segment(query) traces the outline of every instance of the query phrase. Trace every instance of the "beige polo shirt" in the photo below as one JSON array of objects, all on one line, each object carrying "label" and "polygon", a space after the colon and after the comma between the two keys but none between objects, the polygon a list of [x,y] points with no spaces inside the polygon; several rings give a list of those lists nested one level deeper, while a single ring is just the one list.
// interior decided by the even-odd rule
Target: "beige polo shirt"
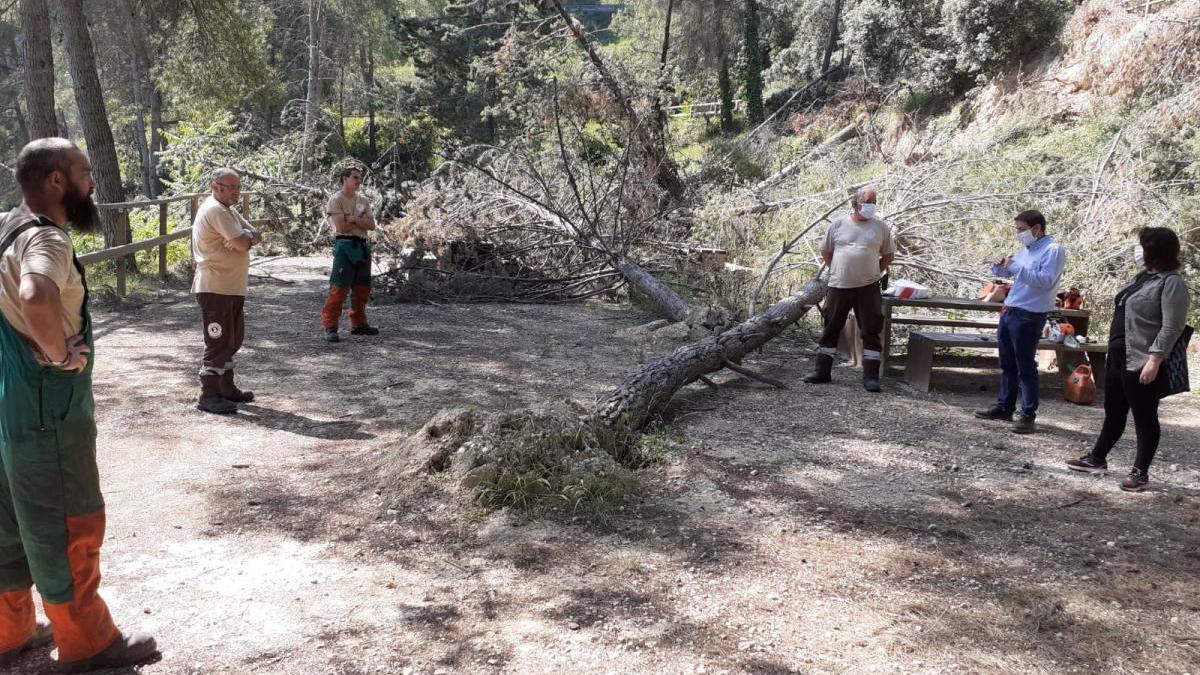
[{"label": "beige polo shirt", "polygon": [[[18,333],[27,338],[30,334],[29,323],[23,314],[19,297],[19,290],[22,276],[32,273],[40,274],[52,280],[58,287],[62,304],[60,316],[65,339],[79,335],[83,325],[82,309],[85,293],[84,280],[73,264],[74,250],[70,235],[57,227],[42,225],[28,230],[17,237],[0,259],[0,312]],[[22,204],[0,219],[0,240],[7,237],[9,232],[22,224],[40,218]]]},{"label": "beige polo shirt", "polygon": [[356,194],[353,198],[339,191],[330,198],[326,210],[330,225],[335,235],[342,234],[364,238],[368,238],[369,230],[356,227],[347,232],[339,233],[333,223],[332,216],[336,215],[351,216],[358,216],[371,215],[371,205],[368,199],[360,193]]},{"label": "beige polo shirt", "polygon": [[198,209],[192,232],[192,252],[196,268],[192,288],[192,293],[210,293],[240,296],[246,296],[249,262],[249,251],[242,252],[230,247],[228,242],[242,235],[252,235],[255,231],[239,212],[221,204],[213,196],[209,196]]},{"label": "beige polo shirt", "polygon": [[835,288],[858,288],[877,282],[882,274],[879,266],[880,258],[896,252],[890,228],[885,222],[877,218],[871,218],[865,222],[856,221],[849,214],[836,219],[831,223],[821,248],[822,252],[832,252],[829,286]]}]

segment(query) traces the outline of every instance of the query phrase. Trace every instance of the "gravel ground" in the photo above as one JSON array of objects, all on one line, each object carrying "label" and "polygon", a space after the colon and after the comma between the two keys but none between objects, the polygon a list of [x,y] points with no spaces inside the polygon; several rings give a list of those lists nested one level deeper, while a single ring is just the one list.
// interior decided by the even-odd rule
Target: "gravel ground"
[{"label": "gravel ground", "polygon": [[[1021,437],[969,415],[993,397],[996,374],[987,360],[960,360],[938,374],[935,392],[919,395],[891,377],[882,396],[863,392],[852,367],[838,367],[832,386],[800,384],[811,342],[802,326],[745,363],[790,384],[784,391],[721,372],[717,392],[697,384],[678,395],[655,437],[666,451],[663,463],[643,471],[641,493],[602,524],[544,521],[472,508],[450,482],[423,479],[401,494],[377,493],[373,467],[440,408],[469,403],[490,410],[515,409],[562,396],[588,400],[675,344],[626,330],[653,318],[619,306],[391,305],[371,309],[383,335],[324,344],[318,323],[326,258],[256,259],[239,379],[260,397],[236,416],[213,418],[193,409],[200,347],[198,309],[182,289],[99,312],[96,380],[100,462],[110,513],[102,590],[121,626],[152,629],[164,656],[136,673],[375,673],[1200,672],[1200,533],[1200,403],[1190,394],[1163,403],[1164,440],[1147,495],[1121,494],[1117,474],[1098,479],[1066,472],[1061,460],[1084,452],[1100,427],[1100,408],[1072,406],[1047,387],[1037,436]],[[43,673],[52,654],[43,650],[21,660],[15,673]],[[1132,437],[1113,456],[1114,471],[1132,457]]]}]

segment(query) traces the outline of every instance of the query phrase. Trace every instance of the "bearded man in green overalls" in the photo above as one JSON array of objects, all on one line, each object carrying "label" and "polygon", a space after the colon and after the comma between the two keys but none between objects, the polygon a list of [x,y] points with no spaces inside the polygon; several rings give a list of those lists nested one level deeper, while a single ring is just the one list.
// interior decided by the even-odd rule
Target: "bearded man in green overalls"
[{"label": "bearded man in green overalls", "polygon": [[[90,195],[95,186],[87,157],[66,139],[56,138],[32,141],[19,154],[15,174],[24,196],[21,205],[0,219],[0,666],[16,661],[24,651],[56,642],[60,668],[67,673],[137,664],[157,655],[155,641],[150,636],[122,634],[116,627],[100,595],[99,551],[104,536],[105,516],[96,460],[96,429],[91,381],[93,340],[84,271],[74,255],[73,244],[63,227],[69,222],[80,231],[95,230],[98,214]],[[31,586],[37,586],[50,625],[37,624]]]}]

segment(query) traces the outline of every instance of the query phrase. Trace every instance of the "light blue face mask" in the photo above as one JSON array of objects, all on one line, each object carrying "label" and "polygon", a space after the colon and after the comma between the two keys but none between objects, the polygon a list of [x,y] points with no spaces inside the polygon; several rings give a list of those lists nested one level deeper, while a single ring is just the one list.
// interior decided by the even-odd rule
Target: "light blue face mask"
[{"label": "light blue face mask", "polygon": [[877,205],[873,203],[863,203],[859,205],[859,212],[863,217],[870,218],[875,217],[877,210]]},{"label": "light blue face mask", "polygon": [[1140,267],[1145,267],[1144,256],[1144,248],[1139,244],[1133,246],[1133,256],[1135,263]]},{"label": "light blue face mask", "polygon": [[1026,247],[1030,246],[1035,242],[1037,238],[1030,229],[1017,232],[1017,238],[1020,244]]}]

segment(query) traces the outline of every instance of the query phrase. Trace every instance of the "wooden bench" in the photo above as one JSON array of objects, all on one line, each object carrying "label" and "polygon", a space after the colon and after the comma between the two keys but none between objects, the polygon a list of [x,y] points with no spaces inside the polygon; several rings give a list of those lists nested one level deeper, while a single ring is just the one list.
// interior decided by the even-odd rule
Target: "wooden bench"
[{"label": "wooden bench", "polygon": [[[909,299],[884,296],[882,300],[884,320],[881,338],[881,369],[886,375],[890,356],[893,324],[906,324],[920,326],[942,326],[950,328],[975,328],[995,330],[998,322],[990,317],[962,317],[961,313],[986,313],[994,316],[1000,313],[1004,307],[1001,303],[987,302],[965,298],[937,297]],[[1076,335],[1087,336],[1090,311],[1085,309],[1056,309],[1048,313],[1049,317],[1066,319],[1074,326]],[[896,307],[933,313],[920,314],[892,315]],[[948,313],[959,314],[952,318],[944,315]]]},{"label": "wooden bench", "polygon": [[934,326],[991,329],[995,330],[998,326],[998,321],[983,319],[978,320],[964,319],[950,319],[931,316],[908,315],[891,316],[890,324],[902,324],[924,326]]},{"label": "wooden bench", "polygon": [[[909,336],[905,375],[906,381],[919,391],[929,392],[935,348],[998,349],[996,335],[956,333],[938,333],[913,331]],[[1065,376],[1066,366],[1064,355],[1086,353],[1092,364],[1094,377],[1098,388],[1102,387],[1107,344],[1085,343],[1073,348],[1047,340],[1041,340],[1037,350],[1051,350],[1057,353],[1060,372]]]}]

